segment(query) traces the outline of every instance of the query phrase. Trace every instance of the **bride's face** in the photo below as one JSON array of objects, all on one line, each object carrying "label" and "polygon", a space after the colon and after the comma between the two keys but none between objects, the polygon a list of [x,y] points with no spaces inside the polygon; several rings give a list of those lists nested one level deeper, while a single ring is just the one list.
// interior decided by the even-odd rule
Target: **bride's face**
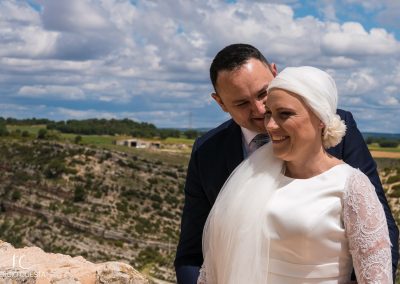
[{"label": "bride's face", "polygon": [[279,89],[273,89],[267,96],[266,103],[265,126],[272,142],[274,154],[279,158],[286,161],[294,161],[299,162],[306,161],[314,153],[320,150],[322,145],[321,131],[323,127],[320,120],[311,110],[298,95]]}]

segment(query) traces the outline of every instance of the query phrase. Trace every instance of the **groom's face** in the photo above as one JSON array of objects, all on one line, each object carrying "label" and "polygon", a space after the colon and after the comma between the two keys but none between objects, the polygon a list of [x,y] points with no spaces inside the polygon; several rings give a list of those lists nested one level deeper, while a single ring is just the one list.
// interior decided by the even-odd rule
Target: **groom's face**
[{"label": "groom's face", "polygon": [[248,129],[259,133],[266,132],[264,124],[264,117],[265,109],[264,104],[267,94],[266,90],[270,82],[277,74],[275,65],[271,64],[271,70],[267,65],[256,59],[250,59],[247,63],[243,65],[238,69],[231,71],[219,71],[216,86],[216,92],[212,95],[223,111],[228,112],[237,124]]}]

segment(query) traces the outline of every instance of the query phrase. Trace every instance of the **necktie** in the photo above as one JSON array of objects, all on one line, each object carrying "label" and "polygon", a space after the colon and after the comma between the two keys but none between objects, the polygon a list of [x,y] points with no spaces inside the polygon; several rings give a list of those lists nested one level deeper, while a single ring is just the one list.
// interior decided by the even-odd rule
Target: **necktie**
[{"label": "necktie", "polygon": [[255,151],[257,149],[268,142],[269,142],[269,136],[266,134],[265,134],[262,133],[255,136],[250,143],[249,147],[251,152]]}]

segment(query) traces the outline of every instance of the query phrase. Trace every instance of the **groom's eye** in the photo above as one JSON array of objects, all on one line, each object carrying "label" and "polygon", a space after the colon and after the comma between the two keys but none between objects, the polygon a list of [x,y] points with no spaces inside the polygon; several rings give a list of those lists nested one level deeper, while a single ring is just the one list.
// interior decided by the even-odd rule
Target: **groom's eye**
[{"label": "groom's eye", "polygon": [[267,91],[265,90],[261,92],[260,92],[257,97],[258,100],[264,99],[266,97],[267,93]]},{"label": "groom's eye", "polygon": [[238,107],[242,107],[246,105],[247,105],[248,102],[241,102],[235,105]]}]

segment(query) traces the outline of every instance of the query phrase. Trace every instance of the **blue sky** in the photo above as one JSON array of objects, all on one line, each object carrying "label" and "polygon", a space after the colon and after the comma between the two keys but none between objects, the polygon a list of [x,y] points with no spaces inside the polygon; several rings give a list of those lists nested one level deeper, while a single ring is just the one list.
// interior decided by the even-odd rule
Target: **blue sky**
[{"label": "blue sky", "polygon": [[339,91],[339,107],[352,112],[361,131],[400,133],[400,39],[399,28],[400,0],[331,0],[309,1],[287,0],[276,1],[214,0],[177,0],[173,1],[155,0],[0,0],[0,116],[20,118],[47,118],[55,120],[98,118],[127,118],[154,123],[157,127],[214,127],[228,118],[211,98],[212,87],[209,81],[208,70],[213,57],[224,46],[237,42],[250,43],[259,48],[270,61],[277,63],[279,71],[288,66],[311,65],[327,70],[335,78]]}]

